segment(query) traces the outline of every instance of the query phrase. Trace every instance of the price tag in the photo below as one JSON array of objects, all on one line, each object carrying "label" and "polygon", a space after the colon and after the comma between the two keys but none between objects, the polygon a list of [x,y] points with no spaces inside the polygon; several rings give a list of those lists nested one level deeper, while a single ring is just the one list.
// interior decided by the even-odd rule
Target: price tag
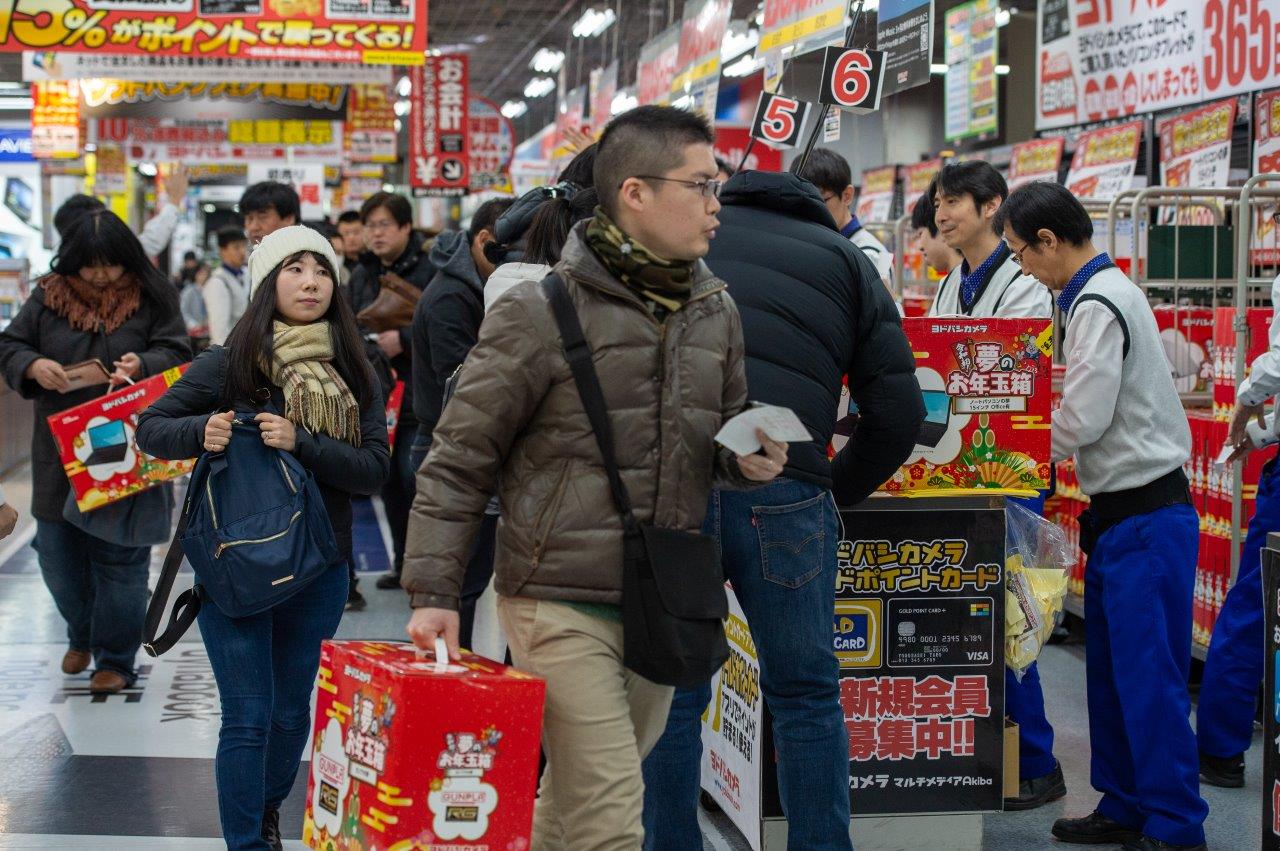
[{"label": "price tag", "polygon": [[833,47],[825,49],[819,101],[859,115],[878,110],[883,87],[885,55],[884,51]]}]

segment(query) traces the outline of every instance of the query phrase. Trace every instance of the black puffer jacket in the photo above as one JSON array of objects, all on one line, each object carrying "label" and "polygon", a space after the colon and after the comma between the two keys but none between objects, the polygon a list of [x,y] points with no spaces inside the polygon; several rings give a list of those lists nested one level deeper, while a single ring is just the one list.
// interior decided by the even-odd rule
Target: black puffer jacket
[{"label": "black puffer jacket", "polygon": [[[810,444],[791,444],[786,476],[832,488],[839,504],[859,503],[887,480],[910,453],[925,412],[911,354],[894,302],[867,257],[840,234],[816,187],[794,175],[747,171],[732,177],[721,194],[720,227],[705,260],[715,275],[723,279],[743,318],[749,399],[793,408],[814,439]],[[834,431],[842,379],[845,374],[861,415],[857,433],[831,464],[826,451]]]},{"label": "black puffer jacket", "polygon": [[484,316],[483,292],[484,284],[476,267],[465,231],[448,231],[438,236],[430,254],[431,263],[439,270],[424,291],[415,311],[412,328],[413,379],[414,383],[413,410],[418,422],[420,444],[427,445],[441,413],[445,384],[476,343],[481,322]]},{"label": "black puffer jacket", "polygon": [[[380,277],[387,271],[393,272],[424,291],[437,270],[429,259],[430,242],[426,234],[416,230],[411,232],[408,247],[390,267],[385,267],[377,257],[369,252],[363,253],[348,282],[353,311],[357,314],[375,301],[381,288]],[[401,409],[400,426],[402,430],[413,431],[416,427],[413,415],[412,345],[411,325],[399,329],[402,353],[389,362],[405,385],[405,393]],[[369,353],[376,366],[379,351],[376,344],[369,343]]]}]

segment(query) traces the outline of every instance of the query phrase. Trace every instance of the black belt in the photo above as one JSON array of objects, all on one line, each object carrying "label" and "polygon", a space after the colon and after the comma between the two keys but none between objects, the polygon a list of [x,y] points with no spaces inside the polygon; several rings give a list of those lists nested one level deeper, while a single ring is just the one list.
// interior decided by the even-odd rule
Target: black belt
[{"label": "black belt", "polygon": [[1145,514],[1171,505],[1192,504],[1188,479],[1180,466],[1167,474],[1145,485],[1128,490],[1097,494],[1090,497],[1090,508],[1080,516],[1081,536],[1080,547],[1086,554],[1090,554],[1099,537],[1108,530],[1128,518]]}]

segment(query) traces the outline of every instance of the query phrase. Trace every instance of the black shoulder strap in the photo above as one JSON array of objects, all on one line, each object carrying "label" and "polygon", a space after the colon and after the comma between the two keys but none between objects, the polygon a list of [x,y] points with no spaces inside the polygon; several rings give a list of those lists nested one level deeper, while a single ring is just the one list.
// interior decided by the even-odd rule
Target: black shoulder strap
[{"label": "black shoulder strap", "polygon": [[1087,301],[1095,301],[1105,306],[1115,317],[1123,335],[1123,357],[1127,358],[1130,348],[1130,332],[1126,321],[1121,312],[1113,302],[1104,296],[1094,293],[1087,293],[1078,297],[1072,308],[1073,315],[1077,305]]},{"label": "black shoulder strap", "polygon": [[592,427],[608,476],[616,505],[625,529],[632,530],[636,524],[628,492],[622,479],[615,456],[613,435],[601,386],[593,362],[592,352],[586,340],[577,314],[563,280],[554,271],[540,283],[549,300],[555,320],[561,335],[565,356],[573,374],[584,408]]},{"label": "black shoulder strap", "polygon": [[143,648],[151,657],[157,657],[171,649],[194,622],[201,606],[200,590],[198,586],[184,591],[177,599],[163,634],[157,636],[173,586],[183,560],[183,553],[180,543],[187,527],[194,490],[189,483],[188,493],[156,587],[149,602],[145,620]]}]

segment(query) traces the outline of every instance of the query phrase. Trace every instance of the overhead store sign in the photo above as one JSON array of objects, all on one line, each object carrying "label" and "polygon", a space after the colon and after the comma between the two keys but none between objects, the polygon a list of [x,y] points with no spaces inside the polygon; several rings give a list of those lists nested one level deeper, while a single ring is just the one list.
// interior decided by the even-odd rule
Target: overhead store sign
[{"label": "overhead store sign", "polygon": [[350,87],[347,100],[347,118],[345,137],[347,158],[354,162],[391,163],[397,161],[397,139],[391,86],[389,82],[381,84],[355,84]]},{"label": "overhead store sign", "polygon": [[81,80],[80,88],[86,116],[95,117],[154,117],[192,119],[282,118],[341,119],[345,117],[347,86],[327,83],[219,83],[136,81],[108,79]]},{"label": "overhead store sign", "polygon": [[885,55],[882,51],[853,48],[829,47],[825,49],[819,101],[856,114],[869,113],[879,108],[883,88]]},{"label": "overhead store sign", "polygon": [[1039,0],[1036,127],[1058,127],[1171,108],[1280,85],[1280,15],[1270,0],[1165,0],[1143,3]]},{"label": "overhead store sign", "polygon": [[934,7],[933,0],[882,0],[877,13],[877,48],[886,53],[884,94],[889,95],[927,83],[930,78],[932,60]]},{"label": "overhead store sign", "polygon": [[371,0],[221,0],[93,0],[0,0],[0,51],[45,50],[202,58],[207,59],[294,60],[393,65],[416,65],[422,63],[427,43],[427,0]]},{"label": "overhead store sign", "polygon": [[[1280,89],[1258,94],[1254,116],[1254,141],[1253,174],[1280,173]],[[1264,207],[1255,213],[1252,260],[1256,263],[1271,264],[1280,263],[1280,227],[1269,214],[1271,210]]]},{"label": "overhead store sign", "polygon": [[637,98],[639,105],[658,104],[667,104],[670,99],[671,82],[676,74],[678,61],[681,26],[676,22],[640,48],[637,72]]},{"label": "overhead store sign", "polygon": [[1092,198],[1111,199],[1121,192],[1130,188],[1136,167],[1139,148],[1144,132],[1144,121],[1135,121],[1082,134],[1078,141],[1066,182],[1068,190],[1078,198]]},{"label": "overhead store sign", "polygon": [[904,200],[905,208],[909,213],[925,193],[942,168],[941,159],[937,158],[903,167],[904,183]]},{"label": "overhead store sign", "polygon": [[862,184],[856,211],[857,218],[863,222],[889,222],[896,190],[898,166],[894,165],[862,171]]},{"label": "overhead store sign", "polygon": [[999,7],[997,0],[972,0],[948,11],[946,17],[946,39],[945,62],[948,67],[945,83],[945,138],[950,141],[996,133],[998,129],[997,80],[995,73],[998,50],[996,17]]},{"label": "overhead store sign", "polygon": [[264,118],[227,121],[218,119],[123,118],[119,119],[99,119],[92,125],[97,143],[119,143],[128,162],[226,163],[238,161],[286,159],[333,162],[341,160],[344,154],[342,121]]},{"label": "overhead store sign", "polygon": [[[1236,98],[1231,98],[1158,122],[1157,131],[1160,143],[1162,184],[1171,187],[1211,187],[1226,186],[1230,172],[1231,142],[1237,107]],[[1161,222],[1172,223],[1175,217],[1184,224],[1214,224],[1216,218],[1212,210],[1199,207],[1162,208]]]},{"label": "overhead store sign", "polygon": [[250,185],[265,181],[273,181],[290,185],[297,191],[301,206],[301,216],[303,220],[315,220],[324,218],[323,202],[325,179],[325,166],[319,163],[276,165],[264,163],[250,163],[248,169],[248,180]]},{"label": "overhead store sign", "polygon": [[468,101],[469,97],[468,58],[465,54],[428,57],[422,66],[411,70],[410,179],[410,184],[416,194],[432,196],[462,196],[469,191]]},{"label": "overhead store sign", "polygon": [[27,162],[33,162],[32,137],[30,128],[20,127],[0,128],[0,163]]},{"label": "overhead store sign", "polygon": [[776,149],[791,148],[796,146],[812,105],[807,102],[778,94],[761,92],[752,126],[750,132],[751,136]]},{"label": "overhead store sign", "polygon": [[33,108],[31,113],[32,131],[32,151],[36,158],[62,158],[73,159],[80,156],[80,107],[79,84],[75,80],[65,81],[46,81],[32,85]]},{"label": "overhead store sign", "polygon": [[1008,177],[1008,187],[1010,191],[1030,182],[1046,180],[1057,182],[1065,141],[1061,136],[1028,141],[1013,146]]},{"label": "overhead store sign", "polygon": [[799,48],[802,44],[826,42],[839,36],[844,30],[848,0],[764,0],[763,21],[758,51],[763,54],[779,51],[787,47]]},{"label": "overhead store sign", "polygon": [[701,114],[714,122],[719,85],[721,61],[720,53],[732,9],[732,0],[685,0],[681,24],[676,74],[671,83],[673,98],[687,96],[692,100],[687,109]]},{"label": "overhead store sign", "polygon": [[585,122],[588,97],[588,86],[580,85],[558,97],[555,123],[555,135],[552,159],[570,155],[574,150],[567,138],[567,130],[583,131]]},{"label": "overhead store sign", "polygon": [[32,82],[53,79],[105,78],[148,81],[166,79],[180,79],[191,82],[256,82],[268,79],[276,83],[307,83],[321,79],[337,83],[391,83],[391,69],[387,66],[308,61],[258,61],[243,59],[223,59],[208,61],[192,56],[129,55],[41,51],[23,51],[23,81]]},{"label": "overhead store sign", "polygon": [[470,187],[472,192],[508,189],[510,184],[509,168],[514,155],[515,135],[513,126],[492,101],[473,94],[469,100]]},{"label": "overhead store sign", "polygon": [[612,102],[617,94],[619,65],[616,60],[607,67],[594,69],[589,76],[589,131],[593,135],[602,131],[612,117]]}]

